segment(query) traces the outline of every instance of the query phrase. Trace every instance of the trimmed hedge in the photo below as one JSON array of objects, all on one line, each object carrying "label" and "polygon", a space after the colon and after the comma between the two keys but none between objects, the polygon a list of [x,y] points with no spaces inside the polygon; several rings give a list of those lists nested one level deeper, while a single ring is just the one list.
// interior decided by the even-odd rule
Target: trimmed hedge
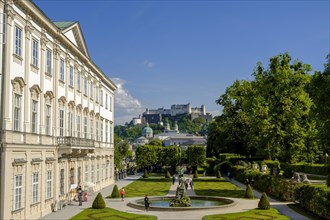
[{"label": "trimmed hedge", "polygon": [[255,170],[247,169],[242,166],[235,166],[232,168],[232,172],[236,179],[244,183],[247,179],[251,180],[253,177],[254,181],[254,188],[259,190],[260,191],[265,192],[269,195],[278,199],[286,201],[293,201],[293,191],[295,187],[287,180],[279,176],[274,176],[267,174],[262,174],[259,170]]},{"label": "trimmed hedge", "polygon": [[328,170],[330,170],[330,166],[328,164],[327,166],[323,164],[308,164],[304,163],[294,164],[287,164],[283,163],[282,165],[281,163],[281,167],[284,171],[283,175],[288,178],[291,178],[293,173],[296,172],[301,172],[309,174],[323,175],[327,175],[328,174]]},{"label": "trimmed hedge", "polygon": [[266,210],[270,209],[270,204],[266,193],[264,192],[263,192],[258,204],[258,208],[261,209]]},{"label": "trimmed hedge", "polygon": [[94,200],[92,206],[93,209],[103,209],[107,206],[106,205],[101,193],[98,193],[98,194]]},{"label": "trimmed hedge", "polygon": [[148,178],[149,176],[149,175],[146,169],[145,168],[144,173],[142,177],[144,178]]},{"label": "trimmed hedge", "polygon": [[294,196],[295,200],[299,201],[299,205],[303,208],[317,215],[326,219],[330,219],[330,189],[326,187],[317,186],[309,185],[303,185],[299,187],[297,187],[294,191]]},{"label": "trimmed hedge", "polygon": [[171,178],[170,172],[167,170],[165,173],[165,178]]},{"label": "trimmed hedge", "polygon": [[245,198],[253,199],[254,197],[254,195],[251,187],[249,183],[246,188],[245,194],[244,197]]},{"label": "trimmed hedge", "polygon": [[115,184],[114,186],[111,194],[111,198],[119,198],[120,196],[119,189],[118,191],[118,186]]}]

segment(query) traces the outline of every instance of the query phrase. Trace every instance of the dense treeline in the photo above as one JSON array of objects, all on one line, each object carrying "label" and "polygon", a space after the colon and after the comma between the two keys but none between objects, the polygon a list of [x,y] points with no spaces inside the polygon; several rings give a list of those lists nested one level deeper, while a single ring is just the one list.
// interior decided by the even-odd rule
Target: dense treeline
[{"label": "dense treeline", "polygon": [[[175,121],[178,125],[180,132],[188,133],[202,136],[207,135],[208,128],[209,124],[204,117],[199,117],[191,120],[190,115],[186,114],[174,116],[165,116],[163,121],[169,123],[172,130],[173,128]],[[136,139],[141,136],[143,128],[146,126],[144,125],[137,125],[128,124],[124,125],[116,125],[114,129],[114,133],[118,135],[121,139],[126,140],[132,142]],[[164,126],[159,124],[150,124],[149,126],[153,129],[153,133],[158,134],[164,132]]]},{"label": "dense treeline", "polygon": [[218,116],[210,126],[208,140],[207,152],[208,156],[217,156],[223,152],[229,152],[267,159],[277,159],[285,162],[308,161],[306,162],[320,161],[325,154],[330,151],[330,136],[327,132],[330,128],[330,56],[323,72],[317,72],[311,76],[311,66],[298,61],[292,62],[289,54],[285,53],[271,58],[267,69],[259,62],[252,75],[254,79],[250,81],[238,80],[226,89],[225,93],[215,102],[223,107],[223,114]]}]

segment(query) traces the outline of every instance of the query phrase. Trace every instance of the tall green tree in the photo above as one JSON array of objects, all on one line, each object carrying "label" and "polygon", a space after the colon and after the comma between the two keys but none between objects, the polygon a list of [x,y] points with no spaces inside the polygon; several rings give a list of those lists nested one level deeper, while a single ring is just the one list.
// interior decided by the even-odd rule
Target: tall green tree
[{"label": "tall green tree", "polygon": [[152,166],[156,165],[159,160],[159,152],[160,152],[159,148],[163,148],[159,146],[141,145],[143,146],[137,146],[135,154],[136,154],[136,164],[140,167],[148,170],[148,172],[150,171]]},{"label": "tall green tree", "polygon": [[187,157],[188,163],[193,168],[193,172],[198,169],[197,168],[197,167],[202,165],[206,160],[206,147],[204,146],[192,145],[194,146],[189,146],[186,152],[187,153]]},{"label": "tall green tree", "polygon": [[315,127],[312,122],[308,118],[312,104],[312,100],[306,91],[306,87],[309,82],[309,72],[312,70],[310,66],[299,61],[291,62],[291,58],[287,52],[271,58],[269,68],[265,70],[259,63],[254,74],[255,79],[253,88],[257,90],[252,101],[251,99],[249,108],[251,113],[249,117],[250,121],[249,140],[250,145],[257,146],[258,152],[263,155],[268,154],[269,159],[273,159],[278,158],[283,161],[289,162],[293,162],[301,159],[301,155],[306,155],[307,137],[311,136]]},{"label": "tall green tree", "polygon": [[216,102],[223,107],[223,112],[221,116],[217,117],[210,127],[210,131],[208,139],[208,156],[214,156],[223,150],[236,153],[259,156],[270,159],[279,159],[283,161],[290,162],[302,160],[313,161],[313,156],[317,151],[317,147],[314,140],[317,131],[315,122],[310,116],[313,103],[306,89],[310,81],[310,75],[311,67],[299,61],[291,62],[291,58],[287,52],[271,58],[267,70],[259,62],[253,74],[254,80],[248,81],[235,81]]},{"label": "tall green tree", "polygon": [[132,156],[132,152],[130,149],[129,143],[127,141],[121,140],[115,133],[114,138],[114,163],[116,167],[116,168],[121,169],[125,168],[125,163],[124,163],[126,159],[131,157]]},{"label": "tall green tree", "polygon": [[226,90],[225,94],[221,95],[219,99],[215,102],[218,104],[223,106],[223,114],[216,122],[219,131],[222,131],[221,137],[224,138],[222,142],[223,146],[221,146],[229,152],[244,154],[248,156],[254,153],[254,148],[248,148],[248,138],[247,133],[250,126],[249,125],[248,111],[247,111],[246,107],[250,100],[251,94],[253,91],[252,87],[251,82],[247,81],[241,81],[237,80],[230,86]]},{"label": "tall green tree", "polygon": [[181,162],[182,152],[181,147],[177,146],[169,146],[167,147],[163,147],[162,149],[163,151],[162,158],[164,162],[164,165],[171,166],[171,169],[172,173],[175,173],[176,169],[176,166]]},{"label": "tall green tree", "polygon": [[323,155],[330,152],[330,137],[329,133],[330,129],[330,53],[327,57],[327,61],[324,67],[325,67],[323,72],[316,72],[313,76],[310,84],[309,91],[315,105],[312,112],[312,115],[316,122],[316,126],[318,129],[317,137],[319,146],[320,146],[321,154]]}]

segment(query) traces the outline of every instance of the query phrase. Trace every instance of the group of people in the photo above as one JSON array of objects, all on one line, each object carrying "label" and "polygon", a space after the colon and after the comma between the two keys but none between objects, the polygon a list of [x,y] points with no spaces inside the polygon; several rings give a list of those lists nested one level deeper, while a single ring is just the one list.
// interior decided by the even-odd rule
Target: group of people
[{"label": "group of people", "polygon": [[192,179],[187,178],[185,181],[185,188],[187,191],[188,187],[189,185],[192,190],[193,188],[193,186],[194,184]]},{"label": "group of people", "polygon": [[[189,185],[192,190],[194,185],[192,178],[191,180],[191,178],[187,178],[184,183],[185,188],[187,191],[188,187]],[[176,179],[177,179],[175,175],[173,175],[172,178],[172,184],[174,185],[176,181]]]}]

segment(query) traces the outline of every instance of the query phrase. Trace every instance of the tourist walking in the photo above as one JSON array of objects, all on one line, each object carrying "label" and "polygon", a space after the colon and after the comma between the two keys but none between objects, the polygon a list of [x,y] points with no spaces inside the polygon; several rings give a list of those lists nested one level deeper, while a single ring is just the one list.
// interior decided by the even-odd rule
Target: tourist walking
[{"label": "tourist walking", "polygon": [[190,186],[193,191],[193,186],[194,184],[192,178],[190,181]]},{"label": "tourist walking", "polygon": [[174,174],[172,177],[172,185],[174,185],[176,180],[176,178]]},{"label": "tourist walking", "polygon": [[146,194],[144,200],[145,207],[145,211],[148,212],[149,206],[150,205],[148,196]]},{"label": "tourist walking", "polygon": [[79,186],[78,189],[78,196],[79,206],[82,206],[82,198],[83,192],[81,186]]},{"label": "tourist walking", "polygon": [[121,201],[124,201],[125,191],[124,187],[123,189],[122,187],[120,191]]},{"label": "tourist walking", "polygon": [[251,182],[252,189],[254,186],[254,179],[252,178],[250,182]]}]

